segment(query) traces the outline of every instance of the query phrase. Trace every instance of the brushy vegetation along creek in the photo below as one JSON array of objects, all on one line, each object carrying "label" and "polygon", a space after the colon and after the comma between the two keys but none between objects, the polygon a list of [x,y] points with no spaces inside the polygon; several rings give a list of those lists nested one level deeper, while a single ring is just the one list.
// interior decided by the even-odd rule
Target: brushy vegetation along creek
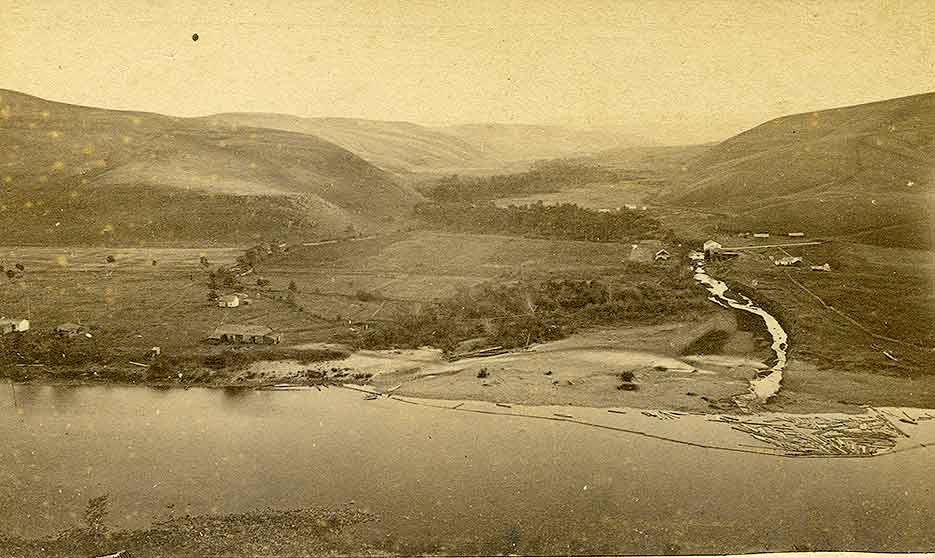
[{"label": "brushy vegetation along creek", "polygon": [[627,277],[608,277],[597,279],[570,279],[516,280],[504,283],[487,283],[426,308],[404,314],[391,321],[377,323],[343,340],[361,348],[414,348],[428,344],[450,352],[463,340],[482,338],[490,345],[512,348],[558,339],[567,336],[579,327],[631,323],[651,323],[671,319],[682,319],[712,310],[703,293],[693,282],[690,270],[684,266],[672,265],[661,269],[641,280],[635,281]]}]

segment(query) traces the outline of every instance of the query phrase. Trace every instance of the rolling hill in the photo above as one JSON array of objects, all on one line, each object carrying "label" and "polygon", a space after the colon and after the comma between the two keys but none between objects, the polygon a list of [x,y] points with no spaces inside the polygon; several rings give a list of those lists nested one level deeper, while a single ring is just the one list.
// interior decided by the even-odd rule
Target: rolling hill
[{"label": "rolling hill", "polygon": [[724,212],[731,228],[780,232],[802,230],[811,235],[841,236],[865,243],[897,247],[934,248],[935,240],[935,94],[931,93],[860,105],[777,118],[724,141],[691,162],[668,202]]},{"label": "rolling hill", "polygon": [[3,194],[1,208],[4,243],[41,244],[247,243],[261,239],[323,237],[354,230],[366,231],[395,226],[420,198],[414,190],[396,183],[390,175],[347,150],[312,135],[260,128],[215,126],[200,119],[183,119],[148,113],[117,111],[58,103],[11,91],[0,90],[0,174]]},{"label": "rolling hill", "polygon": [[503,163],[573,157],[593,154],[610,149],[647,143],[640,141],[617,128],[601,128],[581,129],[558,126],[489,123],[477,123],[438,127],[434,129],[462,140],[476,147],[489,156]]},{"label": "rolling hill", "polygon": [[492,166],[497,164],[496,160],[470,143],[448,134],[412,123],[345,118],[306,118],[280,114],[258,113],[225,113],[206,117],[207,121],[217,125],[261,127],[314,135],[338,145],[385,170],[395,172],[425,171]]},{"label": "rolling hill", "polygon": [[412,123],[346,118],[309,118],[278,114],[256,113],[224,113],[205,117],[206,121],[216,126],[249,126],[284,130],[314,135],[341,146],[386,171],[401,173],[496,173],[517,169],[516,163],[529,163],[537,160],[583,156],[631,144],[635,141],[616,129],[577,129],[564,127],[512,124],[471,124],[437,127],[424,126]]}]

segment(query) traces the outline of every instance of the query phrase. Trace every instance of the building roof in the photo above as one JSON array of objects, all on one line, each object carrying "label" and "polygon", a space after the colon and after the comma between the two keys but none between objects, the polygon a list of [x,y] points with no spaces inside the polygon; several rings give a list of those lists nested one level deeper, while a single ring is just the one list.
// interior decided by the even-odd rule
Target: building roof
[{"label": "building roof", "polygon": [[227,294],[229,295],[223,295],[219,296],[220,301],[221,300],[238,300],[239,296],[235,294]]},{"label": "building roof", "polygon": [[226,324],[218,327],[214,330],[213,335],[215,337],[219,337],[223,335],[265,336],[272,333],[272,329],[266,326],[252,325]]}]

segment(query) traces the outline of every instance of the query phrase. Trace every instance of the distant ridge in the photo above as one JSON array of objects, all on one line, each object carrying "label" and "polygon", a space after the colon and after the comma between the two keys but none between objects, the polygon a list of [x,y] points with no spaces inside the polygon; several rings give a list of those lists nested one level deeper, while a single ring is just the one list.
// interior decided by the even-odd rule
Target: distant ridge
[{"label": "distant ridge", "polygon": [[777,118],[724,141],[693,161],[668,201],[722,211],[730,216],[731,227],[753,230],[806,230],[809,234],[839,236],[871,244],[932,249],[935,245],[935,108],[935,92],[900,98]]},{"label": "distant ridge", "polygon": [[250,126],[284,130],[314,135],[341,146],[385,170],[399,172],[456,168],[482,167],[495,165],[497,161],[465,140],[420,125],[407,122],[382,121],[348,118],[307,118],[280,114],[260,113],[224,113],[206,117],[206,121],[216,125]]},{"label": "distant ridge", "polygon": [[408,122],[326,117],[310,118],[268,113],[222,113],[203,118],[214,125],[250,126],[285,130],[315,135],[347,149],[383,169],[394,172],[458,172],[462,170],[504,168],[516,163],[589,155],[613,148],[634,144],[634,139],[616,129],[579,129],[557,126],[488,123],[430,127]]},{"label": "distant ridge", "polygon": [[201,119],[176,118],[152,113],[110,110],[59,103],[8,90],[0,90],[0,181],[4,194],[0,213],[4,221],[4,242],[41,244],[160,243],[244,243],[286,235],[306,238],[389,228],[402,223],[412,206],[422,198],[411,188],[396,183],[390,175],[347,150],[315,136],[279,130],[213,125]]},{"label": "distant ridge", "polygon": [[476,123],[436,127],[434,129],[458,138],[475,146],[491,157],[503,162],[528,161],[542,159],[565,158],[596,154],[609,149],[646,144],[646,142],[629,135],[617,128],[595,128],[585,129],[559,126],[493,123]]}]

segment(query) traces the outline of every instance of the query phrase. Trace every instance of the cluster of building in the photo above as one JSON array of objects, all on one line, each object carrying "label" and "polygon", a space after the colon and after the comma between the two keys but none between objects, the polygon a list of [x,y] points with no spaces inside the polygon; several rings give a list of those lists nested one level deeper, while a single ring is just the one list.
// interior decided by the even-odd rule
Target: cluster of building
[{"label": "cluster of building", "polygon": [[618,212],[624,209],[631,211],[645,211],[648,209],[647,206],[638,206],[634,204],[626,204],[622,207],[608,208],[599,208],[597,211],[601,213],[607,213]]},{"label": "cluster of building", "polygon": [[[2,317],[0,320],[0,335],[29,331],[31,327],[30,321],[27,319]],[[67,322],[56,326],[54,330],[54,334],[64,337],[72,337],[83,336],[90,337],[87,327],[79,324]]]},{"label": "cluster of building", "polygon": [[274,331],[267,326],[253,325],[226,324],[218,327],[206,338],[206,342],[213,344],[279,344],[282,340],[282,334]]},{"label": "cluster of building", "polygon": [[[714,261],[732,258],[739,255],[738,250],[753,248],[760,248],[759,246],[739,247],[733,250],[725,249],[719,242],[712,240],[707,240],[703,246],[703,253],[693,252],[689,255],[690,259],[697,260],[707,260]],[[794,267],[802,265],[804,262],[803,257],[787,255],[773,260],[774,265],[784,267]],[[825,263],[821,265],[810,265],[811,271],[819,271],[830,272],[831,270],[829,263]],[[789,233],[790,236],[797,235],[804,235],[804,233]],[[780,247],[783,245],[774,245]],[[763,246],[764,249],[769,246]]]},{"label": "cluster of building", "polygon": [[24,332],[30,329],[30,323],[28,319],[10,318],[2,317],[0,320],[0,335],[17,332]]},{"label": "cluster of building", "polygon": [[[758,232],[754,233],[750,232],[743,232],[738,234],[739,237],[744,238],[754,238],[763,239],[770,238],[770,233],[766,232]],[[801,238],[805,236],[805,232],[789,232],[784,235],[792,238]]]}]

